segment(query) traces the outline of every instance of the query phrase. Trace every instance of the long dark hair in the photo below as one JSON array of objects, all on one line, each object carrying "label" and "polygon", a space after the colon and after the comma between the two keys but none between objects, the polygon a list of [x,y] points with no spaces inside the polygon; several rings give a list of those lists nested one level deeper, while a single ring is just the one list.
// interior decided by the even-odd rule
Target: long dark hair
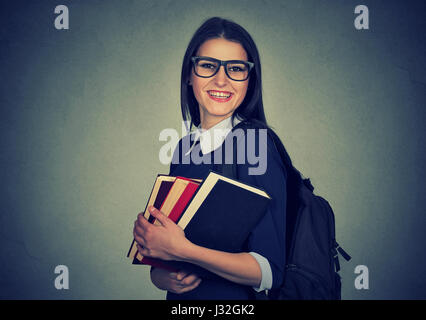
[{"label": "long dark hair", "polygon": [[234,22],[217,17],[213,17],[205,21],[197,30],[190,41],[183,59],[181,78],[181,108],[183,120],[191,123],[188,129],[192,129],[192,125],[198,126],[200,122],[199,105],[194,95],[192,88],[189,84],[190,75],[192,70],[192,63],[191,59],[196,53],[199,48],[205,41],[216,38],[223,38],[227,40],[237,42],[241,44],[247,53],[248,61],[254,62],[254,67],[250,75],[248,89],[245,97],[242,103],[235,111],[232,116],[232,121],[237,115],[243,119],[254,119],[266,124],[266,120],[263,107],[261,80],[261,67],[259,55],[257,48],[252,38],[246,30]]}]

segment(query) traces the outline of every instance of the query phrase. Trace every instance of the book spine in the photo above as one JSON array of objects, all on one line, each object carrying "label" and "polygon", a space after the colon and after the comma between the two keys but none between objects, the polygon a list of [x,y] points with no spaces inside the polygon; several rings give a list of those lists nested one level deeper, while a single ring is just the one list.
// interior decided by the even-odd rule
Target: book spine
[{"label": "book spine", "polygon": [[197,189],[199,185],[194,183],[189,183],[182,194],[175,206],[173,208],[169,216],[169,217],[172,221],[176,223],[183,211],[187,204],[191,199]]},{"label": "book spine", "polygon": [[178,269],[171,266],[164,261],[159,259],[147,257],[143,257],[142,261],[140,261],[140,264],[153,266],[154,267],[160,268],[173,272],[178,272]]},{"label": "book spine", "polygon": [[[170,212],[169,217],[173,222],[176,222],[179,218],[187,204],[189,202],[196,191],[199,185],[195,183],[190,182],[186,187],[182,194],[181,195],[178,201]],[[158,259],[154,259],[146,257],[144,257],[141,259],[139,258],[143,257],[138,253],[136,256],[137,259],[140,260],[141,264],[147,264],[152,265],[150,262],[154,261],[158,261]]]},{"label": "book spine", "polygon": [[136,255],[137,252],[136,241],[133,239],[131,246],[127,255],[127,257],[132,258]]}]

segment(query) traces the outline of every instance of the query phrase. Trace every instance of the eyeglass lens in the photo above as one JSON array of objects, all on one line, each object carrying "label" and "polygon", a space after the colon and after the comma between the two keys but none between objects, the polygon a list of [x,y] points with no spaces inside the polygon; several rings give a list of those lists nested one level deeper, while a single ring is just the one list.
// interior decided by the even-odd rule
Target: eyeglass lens
[{"label": "eyeglass lens", "polygon": [[[226,64],[226,73],[230,79],[240,81],[248,79],[249,70],[249,66],[243,62],[239,62],[237,63],[233,62]],[[195,72],[198,76],[205,77],[210,77],[214,75],[219,67],[220,67],[220,63],[213,61],[205,59],[200,59],[195,62]]]}]

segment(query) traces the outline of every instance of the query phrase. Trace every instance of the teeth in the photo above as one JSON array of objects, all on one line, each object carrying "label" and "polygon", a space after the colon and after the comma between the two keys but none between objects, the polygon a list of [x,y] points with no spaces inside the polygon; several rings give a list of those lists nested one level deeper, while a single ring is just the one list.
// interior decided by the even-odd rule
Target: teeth
[{"label": "teeth", "polygon": [[210,95],[216,97],[223,98],[227,98],[231,96],[231,94],[227,94],[219,92],[209,92]]}]

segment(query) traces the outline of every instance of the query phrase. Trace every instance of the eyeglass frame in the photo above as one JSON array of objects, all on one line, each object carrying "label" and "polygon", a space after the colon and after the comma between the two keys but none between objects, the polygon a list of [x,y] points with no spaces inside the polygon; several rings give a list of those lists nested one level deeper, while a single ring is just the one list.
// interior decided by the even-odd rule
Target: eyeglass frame
[{"label": "eyeglass frame", "polygon": [[[205,56],[193,56],[191,58],[193,65],[193,69],[196,76],[203,78],[210,78],[216,75],[219,71],[222,65],[223,66],[224,66],[225,73],[230,80],[237,81],[244,81],[248,80],[249,77],[251,72],[254,67],[254,63],[249,61],[237,60],[225,60],[225,61]],[[249,68],[248,71],[247,78],[243,80],[238,80],[231,78],[226,67],[228,63],[243,63],[247,64]],[[202,60],[200,59],[205,59],[209,61],[218,63],[219,65],[214,73],[210,76],[202,76],[196,73],[196,64],[197,60]]]}]

